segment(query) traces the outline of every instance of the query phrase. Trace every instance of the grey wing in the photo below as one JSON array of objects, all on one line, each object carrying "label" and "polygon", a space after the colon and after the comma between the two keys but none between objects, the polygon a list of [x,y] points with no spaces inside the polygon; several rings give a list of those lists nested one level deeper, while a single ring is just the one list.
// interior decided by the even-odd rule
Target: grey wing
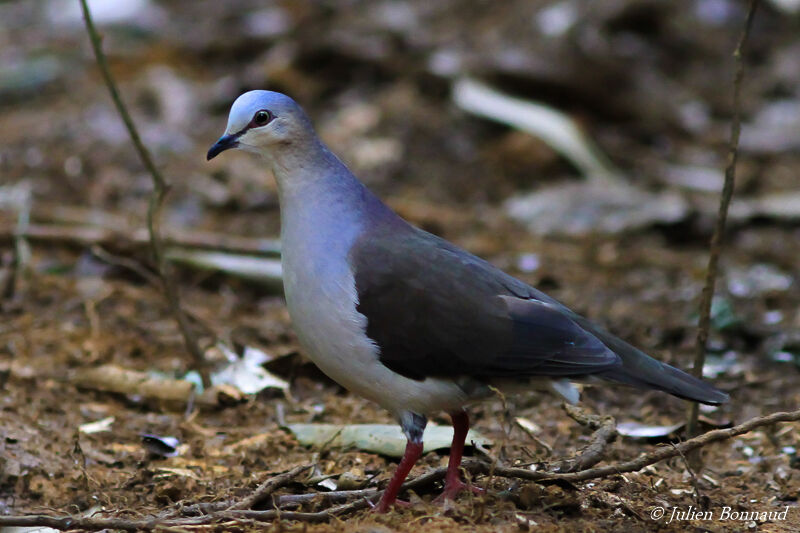
[{"label": "grey wing", "polygon": [[379,346],[381,362],[394,371],[411,378],[420,379],[430,376],[463,375],[477,377],[549,376],[554,377],[579,376],[608,370],[620,365],[620,358],[591,333],[579,325],[561,305],[476,257],[434,236],[418,229],[384,238],[368,234],[356,244],[351,255],[359,301],[357,310],[367,318],[367,335]]}]

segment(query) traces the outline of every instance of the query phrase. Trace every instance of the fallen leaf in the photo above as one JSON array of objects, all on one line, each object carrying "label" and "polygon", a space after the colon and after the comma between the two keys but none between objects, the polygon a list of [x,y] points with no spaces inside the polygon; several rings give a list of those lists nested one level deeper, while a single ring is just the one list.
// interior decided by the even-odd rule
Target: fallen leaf
[{"label": "fallen leaf", "polygon": [[90,434],[108,431],[111,429],[111,426],[116,419],[113,417],[109,417],[93,422],[84,424],[78,427],[80,432],[86,434]]},{"label": "fallen leaf", "polygon": [[685,426],[685,421],[670,425],[656,425],[644,424],[636,422],[623,422],[617,424],[617,432],[626,437],[646,439],[650,438],[665,437],[677,431]]},{"label": "fallen leaf", "polygon": [[[356,425],[315,424],[289,424],[288,428],[302,445],[309,446],[321,446],[326,444],[332,447],[346,448],[353,447],[362,450],[392,457],[402,457],[405,450],[407,440],[400,427],[396,425],[368,424]],[[440,449],[449,448],[453,437],[453,428],[445,426],[428,425],[423,436],[423,449],[424,453]],[[469,430],[466,441],[467,445],[473,442],[486,446],[491,446],[492,442],[474,430]]]},{"label": "fallen leaf", "polygon": [[275,388],[285,391],[289,390],[289,383],[267,371],[262,365],[273,358],[255,347],[246,347],[241,357],[222,343],[218,345],[230,362],[211,376],[212,382],[216,385],[224,384],[233,385],[245,394],[255,394],[267,388]]},{"label": "fallen leaf", "polygon": [[183,468],[160,467],[157,472],[161,473],[156,477],[168,477],[172,475],[183,477],[188,477],[194,479],[199,479],[195,473],[191,470]]}]

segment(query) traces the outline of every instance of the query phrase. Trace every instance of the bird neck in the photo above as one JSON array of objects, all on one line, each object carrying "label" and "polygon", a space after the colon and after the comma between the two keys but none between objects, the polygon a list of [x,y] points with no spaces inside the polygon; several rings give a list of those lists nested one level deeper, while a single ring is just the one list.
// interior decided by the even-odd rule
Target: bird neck
[{"label": "bird neck", "polygon": [[330,150],[318,138],[293,146],[284,146],[285,150],[275,151],[267,157],[277,181],[281,215],[283,236],[296,240],[307,240],[313,237],[330,238],[335,234],[341,236],[359,230],[366,225],[396,224],[405,225],[404,221],[370,192]]},{"label": "bird neck", "polygon": [[315,195],[324,196],[333,192],[344,193],[348,191],[355,192],[364,187],[349,171],[343,163],[317,138],[314,138],[284,146],[265,155],[270,164],[277,183],[281,205],[285,201],[298,196]]}]

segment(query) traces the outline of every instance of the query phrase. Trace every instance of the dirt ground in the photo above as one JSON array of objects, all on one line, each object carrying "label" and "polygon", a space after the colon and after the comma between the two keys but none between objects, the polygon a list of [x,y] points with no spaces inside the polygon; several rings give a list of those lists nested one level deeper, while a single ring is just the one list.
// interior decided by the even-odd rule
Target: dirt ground
[{"label": "dirt ground", "polygon": [[[728,140],[734,47],[747,7],[736,1],[443,2],[144,2],[94,4],[111,66],[147,145],[172,186],[164,215],[165,233],[181,230],[258,238],[278,236],[279,214],[275,184],[257,160],[235,153],[206,164],[205,152],[224,129],[228,107],[243,89],[269,88],[290,93],[308,110],[324,140],[386,201],[412,222],[455,242],[550,294],[649,353],[683,369],[692,364],[698,305]],[[271,389],[222,406],[194,406],[102,391],[79,380],[84,370],[107,365],[178,378],[193,367],[160,289],[148,277],[152,264],[147,248],[130,236],[142,231],[151,186],[96,70],[76,2],[0,2],[0,515],[38,513],[140,517],[185,504],[244,497],[266,478],[305,463],[353,488],[380,485],[389,479],[398,460],[363,451],[301,446],[285,427],[286,423],[393,423],[386,411],[337,387],[300,353],[279,287],[185,265],[177,267],[184,306],[204,347],[215,339],[268,352],[267,369],[290,383],[288,394]],[[800,405],[800,206],[789,201],[748,216],[743,207],[763,198],[790,198],[800,185],[800,17],[772,2],[763,2],[753,27],[743,90],[744,132],[736,195],[718,287],[706,375],[732,396],[725,407],[702,409],[707,430]],[[573,485],[546,485],[486,476],[473,480],[487,492],[444,507],[433,502],[438,488],[409,496],[414,505],[380,517],[366,511],[318,525],[277,520],[268,525],[240,523],[235,530],[316,531],[800,531],[800,424],[787,422],[703,448],[704,468],[693,477],[679,457],[640,471]],[[679,219],[605,234],[535,234],[509,215],[505,200],[521,193],[582,183],[581,173],[543,141],[465,112],[453,103],[450,88],[456,76],[467,73],[517,97],[541,102],[572,116],[637,189],[676,192],[689,206]],[[507,466],[534,464],[573,455],[592,433],[566,416],[555,397],[533,393],[473,407],[474,427],[495,442],[487,453]],[[660,393],[587,386],[581,406],[624,422],[669,426],[685,418],[686,403]],[[667,438],[619,438],[609,448],[605,463],[628,459],[667,443]],[[789,507],[786,521],[720,521],[720,510],[777,511]],[[142,444],[141,434],[176,437],[181,443],[176,457],[154,456]],[[691,507],[711,510],[715,518],[668,522],[670,512]],[[425,454],[411,476],[448,462],[444,450]],[[278,494],[327,490],[301,476]],[[80,432],[81,425],[114,417],[108,431]],[[85,228],[109,230],[113,238],[75,237]],[[536,423],[535,439],[513,421],[517,416]],[[24,239],[14,236],[22,222],[41,232]],[[655,508],[663,508],[668,516],[653,520]]]}]

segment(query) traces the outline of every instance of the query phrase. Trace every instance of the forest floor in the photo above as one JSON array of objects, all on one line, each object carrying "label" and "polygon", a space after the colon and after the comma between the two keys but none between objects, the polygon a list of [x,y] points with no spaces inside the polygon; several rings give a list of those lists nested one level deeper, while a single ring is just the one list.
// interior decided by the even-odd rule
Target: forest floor
[{"label": "forest floor", "polygon": [[[545,68],[493,52],[511,47],[497,28],[512,27],[522,4],[474,14],[471,42],[447,15],[422,2],[409,3],[412,14],[430,22],[414,26],[379,25],[388,15],[380,10],[314,9],[283,1],[268,9],[243,1],[151,3],[135,20],[108,25],[105,47],[144,137],[173,186],[165,212],[164,229],[260,238],[278,236],[279,214],[275,185],[256,159],[230,153],[208,165],[203,154],[224,129],[228,105],[245,88],[271,87],[291,93],[307,108],[323,137],[379,195],[409,220],[464,247],[539,288],[661,360],[685,369],[693,359],[696,322],[716,193],[669,183],[670,169],[723,168],[729,112],[730,51],[741,26],[740,11],[686,42],[669,31],[671,8],[640,2],[579,17],[573,37],[595,24],[610,44],[622,35],[645,44],[606,64],[532,37],[529,49],[583,59]],[[180,378],[192,365],[160,287],[151,281],[149,253],[140,238],[151,186],[106,95],[78,19],[54,20],[54,2],[0,5],[0,46],[16,51],[26,84],[7,76],[0,86],[0,513],[145,517],[184,505],[246,497],[260,482],[301,465],[315,465],[275,494],[321,492],[320,476],[330,476],[339,489],[383,486],[398,460],[364,450],[301,445],[286,426],[294,423],[393,424],[387,412],[333,384],[303,357],[278,287],[185,266],[177,267],[184,306],[202,343],[256,348],[270,355],[266,368],[290,386],[210,403],[157,400],[143,393],[109,393],[107,384],[86,378],[86,370],[113,366],[158,378]],[[366,510],[318,525],[277,519],[267,526],[276,531],[797,531],[800,523],[800,424],[787,422],[702,448],[703,470],[691,474],[681,456],[629,473],[580,483],[544,484],[484,475],[471,480],[486,493],[439,505],[437,485],[409,497],[413,505],[379,516]],[[762,215],[733,217],[723,258],[707,373],[716,385],[732,395],[729,405],[702,409],[705,430],[800,406],[800,228],[796,220]],[[581,182],[573,168],[541,141],[461,112],[450,102],[445,38],[458,42],[473,71],[521,97],[540,98],[576,116],[617,165],[646,190],[677,190],[690,207],[682,219],[608,234],[535,235],[510,216],[502,200],[522,191]],[[509,466],[537,465],[573,455],[587,443],[592,431],[569,418],[553,396],[534,393],[478,404],[470,410],[473,426],[493,444],[467,454]],[[584,387],[581,406],[589,412],[643,424],[659,435],[646,440],[621,436],[609,446],[603,464],[626,460],[681,439],[680,433],[655,430],[684,421],[687,404],[664,394],[613,387]],[[767,9],[754,29],[753,48],[761,60],[746,91],[746,124],[757,124],[757,110],[791,96],[775,88],[800,76],[785,60],[797,51],[796,24]],[[766,151],[752,138],[743,150],[737,199],[797,190],[800,160],[796,147]],[[705,124],[695,129],[675,118],[665,79],[706,107]],[[789,506],[786,521],[720,520],[723,511],[780,511]],[[164,457],[143,444],[142,435],[178,438],[177,455]],[[410,477],[447,464],[447,449],[425,454]],[[672,511],[711,510],[713,519],[669,520]],[[259,531],[266,525],[244,522],[216,528]],[[22,211],[28,217],[29,237],[15,237]],[[684,22],[696,30],[708,16],[692,12]],[[603,82],[626,73],[617,94]],[[679,51],[696,50],[700,57],[689,60]],[[85,425],[106,420],[105,431]]]}]

